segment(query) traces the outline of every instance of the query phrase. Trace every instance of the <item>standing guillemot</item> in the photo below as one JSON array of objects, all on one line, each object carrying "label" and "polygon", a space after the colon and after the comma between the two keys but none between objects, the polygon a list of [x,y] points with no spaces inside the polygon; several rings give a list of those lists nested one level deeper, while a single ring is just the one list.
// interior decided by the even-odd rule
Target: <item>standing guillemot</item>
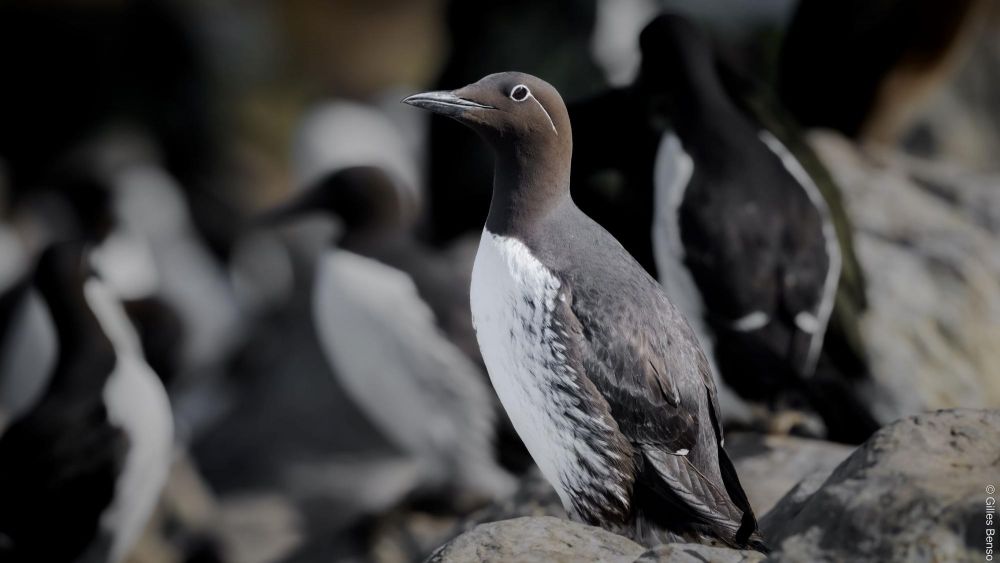
[{"label": "standing guillemot", "polygon": [[[271,222],[314,211],[340,220],[344,229],[335,243],[319,257],[313,287],[313,319],[323,351],[345,392],[382,434],[420,465],[413,491],[419,500],[429,497],[444,498],[460,509],[508,496],[516,488],[516,480],[496,463],[493,443],[498,406],[479,365],[454,344],[447,333],[451,299],[466,293],[451,282],[446,263],[414,239],[412,229],[419,208],[415,190],[380,167],[354,166],[315,178],[315,184],[306,188],[299,198],[267,214]],[[428,296],[439,305],[437,312],[428,303]]]},{"label": "standing guillemot", "polygon": [[[851,242],[850,224],[839,202],[839,190],[780,108],[753,83],[720,58],[704,36],[678,16],[662,16],[649,23],[641,35],[642,67],[635,84],[571,106],[578,157],[574,162],[573,177],[578,205],[609,229],[646,268],[660,279],[673,302],[684,311],[721,376],[720,396],[727,415],[742,423],[763,424],[785,431],[802,416],[775,416],[760,408],[740,413],[725,400],[743,398],[753,404],[819,413],[829,438],[851,442],[863,441],[879,425],[861,391],[870,386],[863,344],[857,337],[857,314],[865,305],[863,282]],[[789,269],[794,276],[795,295],[787,291],[778,269]],[[610,137],[631,139],[629,144],[607,144]],[[834,322],[827,323],[835,307]]]},{"label": "standing guillemot", "polygon": [[843,255],[829,206],[811,176],[778,138],[746,116],[724,88],[710,41],[698,28],[680,16],[662,15],[647,26],[641,35],[643,90],[669,108],[675,130],[662,136],[653,167],[654,199],[653,247],[662,283],[702,335],[703,345],[713,352],[723,377],[741,396],[768,401],[787,395],[800,396],[824,418],[830,438],[861,442],[879,426],[864,402],[852,393],[850,381],[820,381],[813,378],[837,295]]},{"label": "standing guillemot", "polygon": [[493,148],[496,158],[493,197],[475,264],[471,289],[473,318],[489,375],[514,425],[547,480],[553,485],[568,513],[576,519],[623,533],[648,544],[680,538],[762,548],[754,515],[723,444],[721,420],[710,368],[693,332],[659,286],[609,233],[579,210],[570,197],[570,171],[573,142],[568,113],[557,90],[531,75],[509,72],[489,76],[454,92],[432,92],[409,96],[403,102],[457,119],[480,134]]},{"label": "standing guillemot", "polygon": [[30,283],[55,325],[59,353],[46,387],[35,404],[15,420],[0,437],[0,534],[0,561],[121,561],[138,538],[157,501],[169,467],[172,442],[172,420],[167,396],[158,378],[143,360],[138,340],[121,307],[101,281],[91,275],[83,247],[74,243],[52,247],[43,254]]}]

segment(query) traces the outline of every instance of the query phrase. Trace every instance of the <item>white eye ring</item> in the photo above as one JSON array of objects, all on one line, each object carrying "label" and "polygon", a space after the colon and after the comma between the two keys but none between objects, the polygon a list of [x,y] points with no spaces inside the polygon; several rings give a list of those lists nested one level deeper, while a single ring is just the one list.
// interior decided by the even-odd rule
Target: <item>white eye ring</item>
[{"label": "white eye ring", "polygon": [[[526,86],[522,84],[518,84],[513,88],[511,90],[509,96],[513,101],[518,102],[522,102],[528,99],[532,95],[530,89]],[[517,94],[523,91],[523,95],[517,98]]]}]

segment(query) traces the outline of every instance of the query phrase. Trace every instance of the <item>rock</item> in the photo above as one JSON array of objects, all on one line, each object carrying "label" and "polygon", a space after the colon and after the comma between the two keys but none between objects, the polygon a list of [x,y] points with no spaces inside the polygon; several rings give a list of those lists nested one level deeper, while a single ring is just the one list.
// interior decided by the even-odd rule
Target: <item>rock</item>
[{"label": "rock", "polygon": [[[423,507],[402,505],[374,516],[368,525],[368,538],[360,548],[364,559],[381,563],[398,563],[423,560],[442,545],[482,524],[528,516],[550,516],[566,519],[566,514],[557,495],[537,469],[533,469],[523,476],[515,494],[467,514],[444,511],[439,507]],[[315,549],[302,561],[321,560],[334,560],[323,552],[321,557],[314,555]],[[434,512],[427,512],[425,508],[434,508]]]},{"label": "rock", "polygon": [[234,494],[220,499],[219,525],[223,543],[231,560],[243,563],[262,563],[281,560],[300,546],[305,539],[306,532],[300,511],[285,497],[272,492]]},{"label": "rock", "polygon": [[986,486],[996,484],[1000,450],[1000,411],[961,409],[940,411],[904,419],[883,428],[842,463],[811,495],[808,491],[815,483],[797,487],[762,520],[761,527],[777,561],[942,561],[981,560],[984,555]]},{"label": "rock", "polygon": [[875,382],[886,391],[876,406],[880,420],[891,420],[932,409],[961,407],[990,408],[1000,405],[1000,379],[995,372],[1000,361],[1000,234],[990,229],[995,211],[972,212],[967,205],[983,211],[1000,207],[1000,189],[961,188],[973,180],[943,169],[932,174],[927,163],[918,166],[915,159],[875,150],[861,150],[836,134],[820,132],[811,134],[810,141],[843,190],[844,200],[855,227],[855,247],[866,275],[869,306],[861,320],[861,331],[870,353],[870,366]]},{"label": "rock", "polygon": [[545,562],[560,563],[575,563],[581,561],[593,561],[631,563],[643,553],[644,548],[628,539],[598,528],[554,517],[545,516],[541,517],[527,517],[482,524],[438,549],[428,560],[433,563],[500,562],[516,561],[520,563]]},{"label": "rock", "polygon": [[732,459],[757,516],[765,514],[787,493],[805,478],[818,475],[823,479],[852,452],[854,448],[835,443],[789,436],[765,435],[750,433],[731,433],[726,435],[726,449]]},{"label": "rock", "polygon": [[472,514],[462,531],[466,531],[479,524],[527,516],[550,516],[564,519],[568,517],[556,492],[537,468],[532,468],[522,478],[517,490],[512,496],[498,501]]},{"label": "rock", "polygon": [[687,544],[673,543],[658,546],[649,550],[637,559],[635,563],[755,563],[764,560],[765,555],[759,552],[751,550],[740,550],[696,544]]}]

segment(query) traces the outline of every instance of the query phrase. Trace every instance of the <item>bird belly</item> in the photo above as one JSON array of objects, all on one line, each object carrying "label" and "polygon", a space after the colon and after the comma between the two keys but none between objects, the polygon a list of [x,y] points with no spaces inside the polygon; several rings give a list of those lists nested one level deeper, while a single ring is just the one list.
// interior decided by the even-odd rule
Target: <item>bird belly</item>
[{"label": "bird belly", "polygon": [[37,292],[31,291],[17,308],[10,330],[6,337],[0,340],[0,434],[10,421],[25,413],[39,401],[47,387],[58,356],[58,345],[55,326],[48,309]]},{"label": "bird belly", "polygon": [[129,448],[122,471],[117,480],[113,502],[102,516],[101,526],[113,538],[109,562],[121,561],[139,537],[156,505],[170,468],[173,443],[173,419],[167,394],[159,379],[143,358],[138,337],[128,320],[123,307],[104,284],[92,278],[84,287],[86,300],[115,349],[116,364],[102,392],[110,422],[123,430],[128,438]]},{"label": "bird belly", "polygon": [[465,461],[473,457],[491,459],[490,439],[494,425],[494,407],[490,393],[475,365],[439,331],[432,312],[420,297],[410,277],[402,271],[344,250],[336,250],[325,255],[319,266],[314,291],[314,319],[322,348],[339,382],[352,400],[388,439],[407,453],[424,461],[429,479],[436,480],[453,473],[458,460]]},{"label": "bird belly", "polygon": [[[680,231],[680,208],[683,202],[686,190],[694,171],[693,160],[684,150],[679,138],[672,132],[667,132],[660,141],[654,166],[654,216],[652,232],[652,240],[659,281],[668,297],[682,312],[693,329],[713,368],[713,373],[718,373],[713,352],[714,342],[705,323],[705,305],[700,291],[684,261],[685,252]],[[721,383],[716,377],[717,386]]]},{"label": "bird belly", "polygon": [[551,321],[561,285],[557,277],[535,258],[523,243],[513,238],[498,236],[484,230],[473,272],[471,292],[472,313],[478,340],[491,381],[515,429],[544,476],[555,488],[570,515],[577,514],[574,491],[599,490],[609,493],[627,506],[627,494],[605,451],[597,446],[600,441],[590,427],[611,431],[604,421],[581,410],[581,402],[571,391],[579,389],[577,375],[567,363]]}]

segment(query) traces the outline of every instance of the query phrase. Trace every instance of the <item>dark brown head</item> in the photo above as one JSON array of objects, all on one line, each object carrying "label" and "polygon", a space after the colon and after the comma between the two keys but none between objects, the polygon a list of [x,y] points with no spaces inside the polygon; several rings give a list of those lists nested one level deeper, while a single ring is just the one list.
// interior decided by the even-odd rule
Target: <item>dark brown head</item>
[{"label": "dark brown head", "polygon": [[487,225],[494,233],[520,218],[542,214],[568,198],[572,147],[572,134],[568,112],[560,95],[554,87],[539,78],[519,72],[506,72],[489,75],[477,82],[456,90],[421,93],[407,97],[402,102],[455,119],[479,133],[493,148],[497,158],[494,179],[494,193]]},{"label": "dark brown head", "polygon": [[695,24],[683,16],[672,14],[661,14],[650,22],[641,32],[639,40],[642,55],[640,77],[641,84],[648,93],[671,94],[690,85],[691,79],[696,79],[700,74],[713,73],[713,50],[710,38]]},{"label": "dark brown head", "polygon": [[300,216],[312,213],[332,215],[340,219],[348,233],[383,234],[407,229],[415,222],[420,210],[420,199],[416,190],[382,168],[375,166],[356,166],[338,170],[321,178],[296,198],[281,206],[267,212],[261,219],[270,223],[278,223]]},{"label": "dark brown head", "polygon": [[534,76],[517,72],[506,72],[489,75],[474,83],[457,90],[420,93],[405,98],[402,102],[452,118],[468,126],[479,133],[499,152],[503,152],[513,145],[532,146],[550,146],[555,149],[571,151],[572,135],[567,109],[558,91],[548,83]]},{"label": "dark brown head", "polygon": [[706,132],[706,120],[713,123],[727,123],[742,119],[740,111],[734,104],[723,82],[715,46],[710,36],[693,22],[680,15],[665,14],[659,16],[647,25],[640,35],[640,46],[642,57],[640,73],[636,84],[653,117],[667,114],[673,126],[684,136],[690,135],[701,136]]}]

